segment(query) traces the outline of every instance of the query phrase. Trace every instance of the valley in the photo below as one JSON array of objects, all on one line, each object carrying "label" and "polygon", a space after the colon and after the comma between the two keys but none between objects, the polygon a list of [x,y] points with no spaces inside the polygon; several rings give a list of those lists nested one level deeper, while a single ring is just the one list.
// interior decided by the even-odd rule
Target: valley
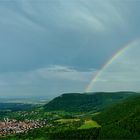
[{"label": "valley", "polygon": [[8,140],[23,140],[27,139],[32,140],[37,139],[35,140],[64,139],[109,139],[113,138],[116,139],[140,139],[140,128],[139,130],[140,122],[140,97],[139,93],[123,92],[116,92],[114,93],[99,93],[81,94],[79,93],[63,94],[60,96],[55,98],[48,103],[44,105],[34,105],[33,108],[21,110],[14,110],[8,106],[7,105],[7,109],[0,111],[0,138]]}]

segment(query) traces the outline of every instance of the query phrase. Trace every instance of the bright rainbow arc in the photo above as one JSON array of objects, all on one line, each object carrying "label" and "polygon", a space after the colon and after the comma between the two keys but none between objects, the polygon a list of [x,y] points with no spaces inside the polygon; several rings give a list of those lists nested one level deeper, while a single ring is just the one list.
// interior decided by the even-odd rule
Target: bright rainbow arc
[{"label": "bright rainbow arc", "polygon": [[85,92],[90,92],[91,90],[92,88],[93,90],[94,85],[96,82],[98,78],[99,76],[100,78],[100,76],[109,65],[112,64],[113,61],[126,51],[130,48],[138,44],[139,42],[139,40],[134,40],[136,41],[133,41],[130,43],[126,45],[122,48],[117,51],[118,52],[114,54],[109,60],[110,61],[106,61],[108,62],[104,64],[101,68],[93,77],[93,78],[85,90]]}]

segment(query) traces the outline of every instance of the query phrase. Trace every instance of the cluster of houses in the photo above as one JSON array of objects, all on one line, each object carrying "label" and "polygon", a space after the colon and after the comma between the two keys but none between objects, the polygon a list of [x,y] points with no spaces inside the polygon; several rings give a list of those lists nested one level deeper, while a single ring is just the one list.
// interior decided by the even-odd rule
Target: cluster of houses
[{"label": "cluster of houses", "polygon": [[11,134],[24,133],[28,131],[29,130],[42,127],[47,124],[47,121],[45,120],[40,121],[38,120],[28,120],[20,121],[13,119],[9,119],[7,118],[2,121],[0,121],[0,136],[10,135]]}]

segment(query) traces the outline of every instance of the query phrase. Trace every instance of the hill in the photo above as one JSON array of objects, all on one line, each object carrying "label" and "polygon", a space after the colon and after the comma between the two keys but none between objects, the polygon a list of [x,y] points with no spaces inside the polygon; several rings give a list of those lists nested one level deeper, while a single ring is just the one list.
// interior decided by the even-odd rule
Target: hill
[{"label": "hill", "polygon": [[115,103],[123,100],[129,97],[130,96],[137,94],[138,93],[132,92],[110,92],[108,93],[104,92],[100,92],[98,93],[84,93],[86,94],[74,93],[64,94],[60,96],[55,98],[47,104],[44,107],[46,111],[59,111],[76,112],[86,112],[91,111],[95,112],[99,111],[108,106]]},{"label": "hill", "polygon": [[120,102],[110,106],[105,109],[100,113],[93,117],[93,120],[98,122],[99,123],[101,127],[92,128],[88,129],[80,129],[83,131],[75,130],[68,130],[51,134],[51,138],[54,139],[78,139],[76,140],[85,139],[118,139],[122,140],[127,139],[136,139],[136,140],[140,139],[140,95],[135,95],[137,96],[130,97]]},{"label": "hill", "polygon": [[[77,122],[57,123],[53,123],[53,126],[40,128],[38,129],[31,130],[30,132],[24,134],[20,134],[15,136],[15,139],[40,139],[44,140],[49,139],[64,139],[62,140],[71,139],[75,139],[79,140],[84,139],[86,140],[91,139],[118,139],[122,140],[127,139],[136,139],[136,140],[140,139],[140,95],[130,96],[126,99],[109,106],[99,113],[92,117],[93,121],[86,120],[83,124],[82,122]],[[9,138],[10,140],[14,137]]]},{"label": "hill", "polygon": [[140,100],[140,95],[137,95],[137,96],[129,98],[126,100],[122,102],[110,107],[106,109],[102,112],[94,117],[92,118],[95,120],[102,126],[100,133],[100,138],[105,138],[110,139],[108,138],[125,139],[139,139],[140,137]]}]

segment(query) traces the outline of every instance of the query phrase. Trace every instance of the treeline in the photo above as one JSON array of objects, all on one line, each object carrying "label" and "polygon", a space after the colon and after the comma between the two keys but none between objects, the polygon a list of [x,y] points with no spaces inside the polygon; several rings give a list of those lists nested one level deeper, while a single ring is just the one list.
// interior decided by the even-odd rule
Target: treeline
[{"label": "treeline", "polygon": [[40,129],[31,130],[29,133],[23,134],[18,134],[15,136],[10,136],[5,138],[5,140],[26,140],[24,139],[32,140],[36,139],[45,140],[91,140],[89,139],[93,140],[98,138],[99,134],[99,130],[98,128],[86,129],[79,129],[65,130],[53,132],[54,131],[48,132],[50,131],[45,128],[42,128]]},{"label": "treeline", "polygon": [[4,140],[26,140],[24,139],[32,140],[36,139],[45,140],[83,140],[106,139],[123,139],[121,140],[128,139],[140,139],[140,135],[136,133],[134,133],[128,130],[118,126],[115,124],[113,125],[111,125],[105,126],[101,128],[97,128],[83,129],[79,129],[65,130],[53,132],[42,128],[41,129],[37,129],[33,130],[26,134],[17,134],[16,136],[12,137],[8,137]]},{"label": "treeline", "polygon": [[93,128],[91,129],[86,129],[70,130],[65,131],[54,133],[50,133],[49,138],[49,139],[56,140],[60,139],[61,140],[92,140],[97,139],[99,135],[99,130],[101,129],[97,128]]}]

